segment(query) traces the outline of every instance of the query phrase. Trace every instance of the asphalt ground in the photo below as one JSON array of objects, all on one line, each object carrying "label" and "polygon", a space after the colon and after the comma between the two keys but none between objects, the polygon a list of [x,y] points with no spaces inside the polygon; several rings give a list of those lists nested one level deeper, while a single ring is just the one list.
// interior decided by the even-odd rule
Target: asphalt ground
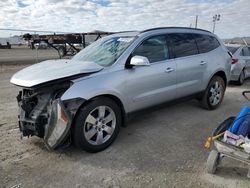
[{"label": "asphalt ground", "polygon": [[55,49],[49,48],[51,49],[41,49],[35,50],[37,49],[32,50],[26,46],[12,46],[12,49],[0,49],[0,65],[16,65],[31,64],[39,62],[50,59],[58,59],[59,57],[58,53]]}]

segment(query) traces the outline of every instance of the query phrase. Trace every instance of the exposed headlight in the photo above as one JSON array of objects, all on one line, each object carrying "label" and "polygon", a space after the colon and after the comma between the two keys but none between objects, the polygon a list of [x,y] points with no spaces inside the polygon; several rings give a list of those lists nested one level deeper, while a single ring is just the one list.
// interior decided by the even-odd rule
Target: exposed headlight
[{"label": "exposed headlight", "polygon": [[71,120],[70,116],[66,111],[64,106],[60,99],[55,99],[57,100],[54,100],[51,106],[50,113],[49,121],[45,128],[45,132],[44,141],[48,148],[53,149],[57,147],[65,137],[68,132],[69,128],[70,130]]}]

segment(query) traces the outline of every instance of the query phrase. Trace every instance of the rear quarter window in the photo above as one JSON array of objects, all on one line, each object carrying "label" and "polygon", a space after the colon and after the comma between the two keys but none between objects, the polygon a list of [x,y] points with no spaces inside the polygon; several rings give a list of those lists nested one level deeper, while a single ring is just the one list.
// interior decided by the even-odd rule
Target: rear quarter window
[{"label": "rear quarter window", "polygon": [[205,53],[213,50],[220,46],[220,44],[216,38],[212,36],[199,34],[193,34],[194,37],[196,41],[198,47],[199,53]]},{"label": "rear quarter window", "polygon": [[195,40],[192,35],[193,34],[185,33],[176,33],[174,34],[168,34],[168,37],[172,46],[173,50],[173,53],[175,58],[188,56],[198,54],[198,51],[197,46]]}]

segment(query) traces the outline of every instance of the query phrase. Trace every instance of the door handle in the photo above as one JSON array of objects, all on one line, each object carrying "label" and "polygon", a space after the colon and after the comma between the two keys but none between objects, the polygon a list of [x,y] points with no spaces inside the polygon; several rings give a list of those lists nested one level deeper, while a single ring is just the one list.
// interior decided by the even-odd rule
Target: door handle
[{"label": "door handle", "polygon": [[206,61],[202,61],[201,60],[200,65],[204,65],[208,63]]},{"label": "door handle", "polygon": [[164,71],[167,73],[173,72],[175,70],[173,68],[169,67]]}]

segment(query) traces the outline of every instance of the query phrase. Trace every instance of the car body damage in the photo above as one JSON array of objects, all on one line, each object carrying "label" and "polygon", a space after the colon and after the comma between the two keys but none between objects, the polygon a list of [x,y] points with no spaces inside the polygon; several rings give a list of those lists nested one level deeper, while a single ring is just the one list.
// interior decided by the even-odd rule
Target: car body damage
[{"label": "car body damage", "polygon": [[47,147],[53,149],[57,147],[67,136],[74,116],[78,108],[82,105],[85,100],[81,98],[63,101],[62,102],[60,98],[63,93],[69,88],[71,83],[69,81],[58,84],[51,83],[47,85],[43,85],[42,87],[30,88],[23,88],[19,93],[17,97],[18,104],[19,108],[19,127],[24,137],[25,136],[31,136],[35,135],[41,138],[44,138],[45,143]]},{"label": "car body damage", "polygon": [[54,100],[49,107],[48,112],[50,115],[48,119],[48,123],[45,126],[44,135],[44,139],[46,146],[53,149],[59,145],[67,135],[68,131],[69,131],[72,120],[72,113],[67,110],[66,109],[64,105],[59,98],[55,100]]},{"label": "car body damage", "polygon": [[[60,145],[68,136],[72,121],[78,108],[84,103],[85,99],[81,98],[76,98],[67,100],[60,100],[63,93],[68,90],[73,83],[72,80],[82,77],[86,77],[101,70],[101,66],[96,65],[92,62],[92,69],[89,62],[85,64],[85,70],[84,66],[74,65],[75,62],[66,61],[76,67],[70,70],[65,70],[64,61],[61,61],[64,71],[56,71],[55,66],[52,61],[51,63],[45,62],[49,66],[42,70],[41,66],[34,65],[18,72],[12,78],[10,82],[21,87],[17,98],[19,109],[19,113],[18,117],[19,121],[19,126],[22,136],[32,136],[34,135],[44,139],[45,144],[48,148],[53,149]],[[52,80],[49,75],[54,71],[54,76]],[[77,67],[81,67],[82,69],[78,71]],[[33,70],[36,74],[30,74]],[[41,63],[44,67],[44,62]],[[49,76],[41,76],[43,75],[47,75]],[[29,80],[34,82],[29,82]]]},{"label": "car body damage", "polygon": [[16,85],[18,85],[24,87],[32,87],[52,81],[59,80],[65,78],[83,74],[97,72],[103,69],[103,67],[93,62],[85,62],[77,61],[66,59],[62,59],[58,60],[48,60],[28,67],[21,70],[15,74],[12,77],[10,82]]}]

